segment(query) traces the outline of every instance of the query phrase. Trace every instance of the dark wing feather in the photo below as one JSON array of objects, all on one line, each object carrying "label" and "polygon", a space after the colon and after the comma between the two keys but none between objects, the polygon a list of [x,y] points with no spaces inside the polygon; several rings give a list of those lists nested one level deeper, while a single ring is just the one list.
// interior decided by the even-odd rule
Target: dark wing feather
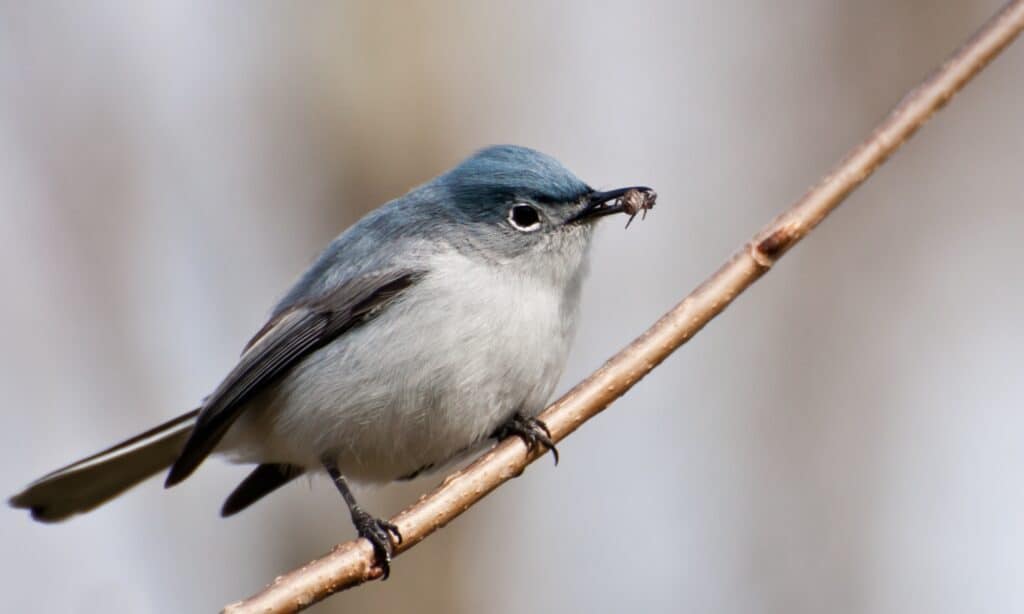
[{"label": "dark wing feather", "polygon": [[233,515],[249,506],[256,501],[298,477],[304,473],[304,468],[286,464],[262,464],[250,473],[229,496],[223,505],[221,511],[221,516],[225,517]]},{"label": "dark wing feather", "polygon": [[197,419],[195,428],[180,455],[170,469],[165,485],[170,487],[188,477],[214,448],[245,407],[245,401],[257,390],[283,373],[300,359],[323,346],[344,332],[372,318],[388,303],[422,276],[420,272],[395,271],[386,273],[353,278],[322,297],[292,306],[273,318],[248,345],[239,362],[212,395],[206,399]]}]

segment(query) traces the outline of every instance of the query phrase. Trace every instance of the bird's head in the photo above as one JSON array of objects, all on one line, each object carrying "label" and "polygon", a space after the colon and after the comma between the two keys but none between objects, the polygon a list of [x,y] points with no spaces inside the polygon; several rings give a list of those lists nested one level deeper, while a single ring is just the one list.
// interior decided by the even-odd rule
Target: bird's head
[{"label": "bird's head", "polygon": [[653,204],[653,191],[645,187],[625,188],[608,191],[596,191],[550,156],[528,148],[509,145],[498,145],[481,150],[450,171],[424,187],[439,195],[453,221],[464,226],[475,244],[508,257],[528,252],[572,249],[576,245],[586,249],[595,220],[630,209],[622,199],[630,190],[650,196],[648,208]]}]

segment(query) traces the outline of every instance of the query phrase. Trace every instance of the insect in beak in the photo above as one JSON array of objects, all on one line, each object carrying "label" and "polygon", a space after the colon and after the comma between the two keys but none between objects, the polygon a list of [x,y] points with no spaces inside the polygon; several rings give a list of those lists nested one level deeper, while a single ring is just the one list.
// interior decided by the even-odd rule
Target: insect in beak
[{"label": "insect in beak", "polygon": [[643,212],[643,219],[656,202],[657,194],[653,189],[643,186],[636,186],[600,192],[595,191],[586,196],[585,207],[565,222],[566,224],[595,219],[608,215],[619,213],[625,213],[630,216],[626,226],[627,228],[638,213]]}]

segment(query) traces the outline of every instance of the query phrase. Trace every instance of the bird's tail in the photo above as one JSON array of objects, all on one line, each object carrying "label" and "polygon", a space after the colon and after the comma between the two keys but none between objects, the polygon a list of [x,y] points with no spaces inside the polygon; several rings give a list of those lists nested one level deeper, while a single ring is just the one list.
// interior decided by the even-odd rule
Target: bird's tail
[{"label": "bird's tail", "polygon": [[145,479],[170,466],[179,454],[192,430],[198,410],[183,415],[94,455],[57,470],[39,479],[9,500],[11,507],[29,509],[34,519],[44,522],[59,522],[75,514],[89,511],[122,493]]}]

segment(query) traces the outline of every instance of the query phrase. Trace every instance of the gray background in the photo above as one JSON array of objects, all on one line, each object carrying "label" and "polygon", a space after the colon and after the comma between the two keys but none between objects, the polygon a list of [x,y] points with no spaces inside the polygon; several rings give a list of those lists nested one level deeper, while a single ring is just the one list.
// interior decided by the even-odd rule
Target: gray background
[{"label": "gray background", "polygon": [[[598,235],[580,335],[561,390],[587,374],[694,286],[779,209],[798,196],[999,5],[990,1],[665,2],[197,3],[4,3],[0,9],[0,323],[3,418],[0,434],[0,493],[12,494],[38,475],[193,407],[219,381],[274,302],[328,240],[366,211],[440,172],[483,145],[511,141],[548,151],[598,188],[646,182],[661,193],[657,211],[627,232],[612,221]],[[1022,612],[1024,420],[1022,245],[1024,45],[1017,43],[760,284],[608,411],[563,444],[561,467],[543,461],[397,562],[392,579],[329,600],[321,612],[908,612]],[[169,493],[155,480],[94,513],[54,527],[34,524],[22,513],[0,510],[2,601],[6,611],[208,612],[257,590],[274,576],[353,536],[346,511],[327,481],[299,482],[229,522],[217,518],[218,505],[246,471],[217,461]],[[364,493],[370,509],[390,515],[440,479]]]}]

